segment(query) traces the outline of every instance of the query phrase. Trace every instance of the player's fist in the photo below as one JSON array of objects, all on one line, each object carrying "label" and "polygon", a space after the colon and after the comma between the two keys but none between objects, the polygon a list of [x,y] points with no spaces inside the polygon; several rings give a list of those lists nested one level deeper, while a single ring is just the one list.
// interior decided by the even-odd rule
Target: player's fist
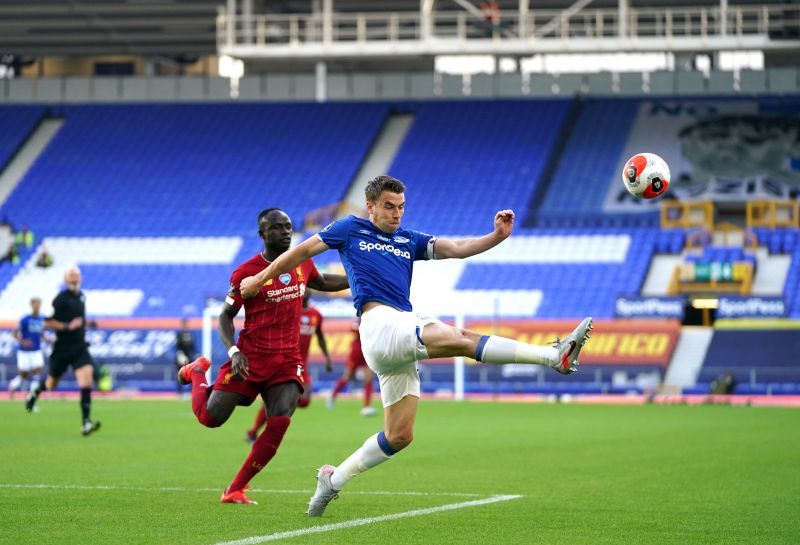
[{"label": "player's fist", "polygon": [[249,298],[255,296],[259,291],[261,287],[261,283],[254,276],[250,276],[243,279],[240,284],[240,292],[243,298]]},{"label": "player's fist", "polygon": [[513,210],[501,210],[496,213],[494,220],[494,231],[499,237],[505,238],[510,235],[513,229],[515,215]]},{"label": "player's fist", "polygon": [[235,352],[231,358],[231,367],[234,375],[239,377],[245,380],[249,374],[249,365],[248,358],[244,354],[240,352]]}]

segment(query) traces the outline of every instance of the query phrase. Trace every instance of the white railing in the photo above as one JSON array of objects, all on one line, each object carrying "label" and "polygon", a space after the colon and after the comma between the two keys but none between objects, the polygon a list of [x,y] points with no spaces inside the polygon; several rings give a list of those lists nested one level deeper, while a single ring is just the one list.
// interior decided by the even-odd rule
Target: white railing
[{"label": "white railing", "polygon": [[[498,22],[493,24],[464,11],[433,12],[429,14],[410,12],[306,14],[233,15],[229,17],[222,7],[217,19],[218,49],[224,53],[231,53],[238,48],[245,48],[252,53],[271,50],[289,54],[287,47],[300,50],[308,46],[348,46],[347,51],[369,55],[370,47],[414,42],[427,44],[427,51],[434,53],[442,42],[459,42],[498,48],[513,44],[519,48],[534,50],[546,42],[588,39],[592,41],[619,40],[630,42],[638,40],[662,39],[664,51],[673,49],[673,43],[690,38],[696,39],[725,38],[735,50],[740,37],[761,37],[781,48],[797,48],[800,30],[800,5],[741,5],[723,9],[718,7],[629,8],[621,26],[619,9],[584,9],[575,13],[565,10],[536,10],[522,14],[517,11],[502,11]],[[412,54],[414,50],[399,50],[397,54]]]}]

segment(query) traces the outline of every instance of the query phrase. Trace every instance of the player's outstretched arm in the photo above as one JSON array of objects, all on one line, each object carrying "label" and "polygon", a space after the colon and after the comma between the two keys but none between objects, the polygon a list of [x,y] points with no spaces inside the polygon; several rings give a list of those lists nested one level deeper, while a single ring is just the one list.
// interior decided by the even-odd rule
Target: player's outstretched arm
[{"label": "player's outstretched arm", "polygon": [[282,254],[265,269],[256,275],[243,279],[240,285],[240,292],[243,298],[248,298],[257,294],[261,288],[267,281],[276,277],[281,274],[289,271],[301,263],[328,249],[328,247],[318,236],[314,235],[295,247]]},{"label": "player's outstretched arm", "polygon": [[326,292],[338,292],[349,288],[349,283],[345,275],[333,274],[326,274],[320,273],[318,277],[312,282],[308,284],[314,290]]},{"label": "player's outstretched arm", "polygon": [[435,259],[464,258],[482,253],[498,245],[512,233],[515,216],[513,210],[501,210],[494,216],[494,231],[481,237],[476,237],[460,239],[437,239],[435,245]]}]

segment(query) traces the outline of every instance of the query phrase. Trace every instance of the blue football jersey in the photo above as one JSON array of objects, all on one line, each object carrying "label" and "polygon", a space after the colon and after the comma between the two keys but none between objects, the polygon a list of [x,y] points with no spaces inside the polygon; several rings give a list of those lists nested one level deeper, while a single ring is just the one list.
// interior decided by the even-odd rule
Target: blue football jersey
[{"label": "blue football jersey", "polygon": [[41,337],[44,326],[44,316],[37,316],[29,315],[22,318],[19,324],[20,335],[23,339],[27,339],[33,342],[32,346],[23,347],[21,344],[19,349],[25,351],[37,351],[41,349]]},{"label": "blue football jersey", "polygon": [[432,259],[435,237],[421,232],[401,228],[392,234],[383,232],[368,220],[351,215],[330,224],[317,235],[330,248],[338,250],[349,281],[355,308],[360,316],[363,304],[369,301],[377,301],[405,311],[412,310],[409,296],[414,261]]}]

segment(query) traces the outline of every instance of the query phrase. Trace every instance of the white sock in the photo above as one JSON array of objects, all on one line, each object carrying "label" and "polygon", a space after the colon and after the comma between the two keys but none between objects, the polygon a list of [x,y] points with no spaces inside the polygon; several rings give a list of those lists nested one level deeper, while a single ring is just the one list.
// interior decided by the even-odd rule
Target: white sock
[{"label": "white sock", "polygon": [[525,363],[551,366],[558,361],[558,350],[554,347],[533,345],[502,337],[492,335],[482,338],[479,342],[476,354],[476,359],[481,362],[502,364],[513,363]]},{"label": "white sock", "polygon": [[41,381],[39,379],[35,379],[31,381],[29,391],[34,392],[40,385]]},{"label": "white sock", "polygon": [[10,381],[8,387],[9,391],[15,391],[19,389],[22,382],[22,378],[19,374]]},{"label": "white sock", "polygon": [[336,467],[331,477],[331,483],[335,490],[339,490],[350,480],[361,473],[388,460],[393,456],[395,452],[391,447],[386,439],[383,430],[367,439],[362,446]]}]

